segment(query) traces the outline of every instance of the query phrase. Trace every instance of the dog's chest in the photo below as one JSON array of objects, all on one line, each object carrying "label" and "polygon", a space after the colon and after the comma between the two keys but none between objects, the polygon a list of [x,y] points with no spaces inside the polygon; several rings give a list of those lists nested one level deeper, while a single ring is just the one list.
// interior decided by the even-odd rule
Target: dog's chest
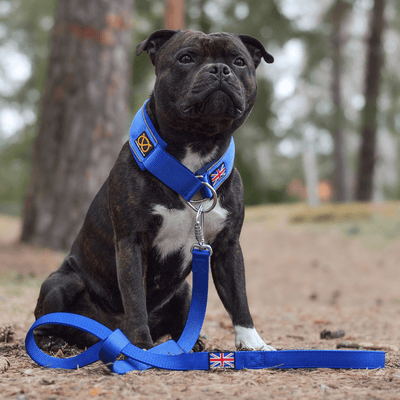
[{"label": "dog's chest", "polygon": [[[158,232],[154,242],[154,246],[158,252],[161,261],[175,252],[180,251],[183,257],[183,266],[185,266],[191,261],[191,248],[193,244],[197,243],[194,232],[194,225],[196,216],[196,212],[187,205],[183,210],[169,209],[162,205],[155,205],[153,209],[153,213],[162,216],[162,224]],[[206,243],[212,243],[217,234],[221,231],[228,214],[227,210],[221,207],[219,201],[212,212],[204,214],[204,231]],[[209,207],[206,202],[205,208]]]},{"label": "dog's chest", "polygon": [[[193,244],[197,243],[194,232],[194,225],[196,217],[196,212],[185,204],[185,208],[180,210],[176,209],[169,209],[162,205],[155,205],[153,209],[153,213],[162,217],[162,223],[153,244],[157,251],[161,261],[165,260],[169,255],[180,251],[182,256],[182,267],[185,267],[192,259],[191,250]],[[221,207],[219,199],[214,209],[210,212],[204,214],[204,230],[205,240],[207,244],[211,244],[215,237],[222,229],[228,214],[227,210]],[[194,173],[196,171],[204,165],[215,158],[216,148],[208,154],[202,156],[188,148],[186,152],[185,156],[181,162]],[[210,200],[203,203],[204,209],[207,210],[211,205],[212,201]]]}]

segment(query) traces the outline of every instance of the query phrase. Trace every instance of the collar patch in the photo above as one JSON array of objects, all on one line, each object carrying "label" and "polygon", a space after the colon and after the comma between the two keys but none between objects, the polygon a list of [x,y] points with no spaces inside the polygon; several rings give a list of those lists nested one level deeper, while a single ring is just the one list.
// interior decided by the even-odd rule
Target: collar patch
[{"label": "collar patch", "polygon": [[143,131],[140,135],[135,141],[135,143],[137,147],[143,156],[143,157],[147,157],[148,154],[153,150],[154,146],[151,142],[149,138],[149,137],[145,131]]},{"label": "collar patch", "polygon": [[213,187],[214,186],[221,180],[226,176],[226,172],[225,163],[222,163],[217,169],[212,172],[210,176],[211,177],[211,181]]}]

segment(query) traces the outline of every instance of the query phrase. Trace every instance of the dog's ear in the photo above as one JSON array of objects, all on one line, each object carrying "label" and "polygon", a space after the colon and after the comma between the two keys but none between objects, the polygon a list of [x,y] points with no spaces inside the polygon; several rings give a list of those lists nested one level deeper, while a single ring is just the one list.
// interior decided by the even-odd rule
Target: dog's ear
[{"label": "dog's ear", "polygon": [[263,44],[257,39],[251,36],[245,35],[239,35],[239,37],[247,48],[251,55],[256,69],[260,63],[262,58],[268,63],[274,63],[274,57],[268,53],[265,49]]},{"label": "dog's ear", "polygon": [[144,41],[139,44],[136,48],[136,55],[139,56],[143,51],[147,52],[150,58],[153,65],[155,65],[155,57],[157,53],[163,44],[169,40],[172,36],[179,32],[178,30],[172,30],[165,29],[159,30],[154,32]]}]

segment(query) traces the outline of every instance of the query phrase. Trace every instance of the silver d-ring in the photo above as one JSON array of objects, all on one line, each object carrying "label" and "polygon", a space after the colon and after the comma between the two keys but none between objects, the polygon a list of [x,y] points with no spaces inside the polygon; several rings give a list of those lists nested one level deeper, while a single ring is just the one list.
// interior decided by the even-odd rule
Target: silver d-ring
[{"label": "silver d-ring", "polygon": [[[207,209],[203,210],[204,213],[207,213],[211,211],[215,208],[218,199],[217,194],[215,190],[209,183],[202,181],[203,184],[209,189],[210,189],[213,195],[213,202],[211,206]],[[189,201],[187,201],[188,205],[195,211],[197,212],[199,210]]]}]

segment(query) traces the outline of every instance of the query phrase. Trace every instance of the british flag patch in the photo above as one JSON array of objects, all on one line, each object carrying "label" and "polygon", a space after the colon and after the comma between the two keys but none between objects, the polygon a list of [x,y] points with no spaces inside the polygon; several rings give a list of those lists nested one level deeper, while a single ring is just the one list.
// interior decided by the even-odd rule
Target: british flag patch
[{"label": "british flag patch", "polygon": [[225,164],[223,163],[210,175],[211,179],[211,182],[214,187],[224,176],[226,176],[226,171]]},{"label": "british flag patch", "polygon": [[209,353],[209,365],[210,369],[217,368],[235,368],[235,354],[233,353]]}]

